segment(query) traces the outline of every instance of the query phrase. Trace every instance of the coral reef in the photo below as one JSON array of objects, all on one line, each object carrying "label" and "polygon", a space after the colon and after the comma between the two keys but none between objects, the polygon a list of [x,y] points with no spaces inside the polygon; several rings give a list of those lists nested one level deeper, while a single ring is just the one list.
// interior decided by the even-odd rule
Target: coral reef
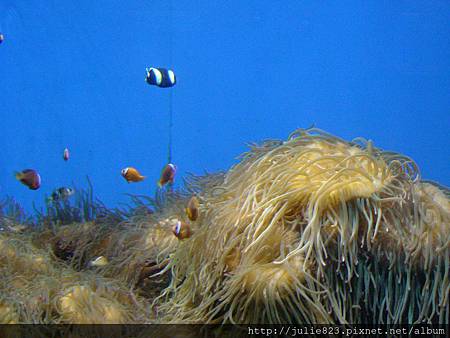
[{"label": "coral reef", "polygon": [[[449,323],[450,263],[450,191],[438,184],[421,180],[416,163],[406,156],[376,148],[370,140],[358,139],[348,142],[320,130],[312,128],[296,130],[286,141],[272,140],[253,145],[228,172],[187,177],[184,189],[179,191],[158,191],[155,197],[130,196],[132,204],[122,209],[108,209],[94,197],[90,182],[87,190],[78,189],[73,203],[67,201],[51,203],[34,218],[28,217],[11,198],[0,204],[0,323],[354,323]],[[188,239],[177,239],[170,229],[179,221],[189,224],[192,234]],[[186,204],[194,193],[199,201],[198,218],[191,222],[185,213]],[[90,263],[99,257],[106,263],[96,266]]]}]

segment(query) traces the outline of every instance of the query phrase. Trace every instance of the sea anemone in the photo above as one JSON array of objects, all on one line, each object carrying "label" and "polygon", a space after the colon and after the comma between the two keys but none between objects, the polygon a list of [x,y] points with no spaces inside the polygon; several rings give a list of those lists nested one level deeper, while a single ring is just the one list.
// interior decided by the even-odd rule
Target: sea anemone
[{"label": "sea anemone", "polygon": [[317,129],[299,129],[285,141],[267,141],[260,145],[252,145],[251,150],[241,156],[241,161],[224,174],[192,178],[190,187],[199,197],[202,216],[193,226],[194,235],[177,246],[166,269],[172,272],[171,284],[157,300],[165,322],[220,323],[409,323],[423,322],[448,323],[449,309],[450,212],[448,192],[442,187],[421,181],[418,169],[414,161],[403,155],[376,148],[371,141],[360,139],[348,142]]},{"label": "sea anemone", "polygon": [[[104,212],[109,218],[97,217],[90,221],[81,223],[75,222],[65,225],[60,225],[57,220],[50,226],[45,225],[33,234],[33,242],[36,246],[44,248],[50,245],[54,255],[77,271],[84,271],[89,270],[106,277],[113,278],[133,287],[137,287],[140,294],[154,298],[168,283],[168,274],[154,278],[149,277],[163,269],[167,262],[167,257],[175,248],[177,240],[170,230],[177,218],[170,215],[184,214],[183,206],[187,197],[172,193],[164,195],[158,193],[154,199],[142,196],[130,196],[135,205],[126,210],[109,210]],[[100,257],[107,263],[100,266],[94,266],[90,263]],[[68,211],[60,210],[60,214],[69,214],[74,207],[67,205]]]},{"label": "sea anemone", "polygon": [[[131,196],[134,207],[110,210],[93,197],[91,184],[87,191],[79,190],[74,203],[51,204],[33,222],[12,198],[0,203],[0,323],[254,323],[430,323],[450,323],[450,191],[437,183],[421,180],[417,164],[406,156],[377,148],[371,142],[360,138],[349,142],[317,129],[299,129],[285,141],[273,140],[253,145],[228,172],[187,177],[184,191],[160,190],[155,197]],[[188,219],[184,209],[193,194],[198,201],[198,218]],[[176,224],[185,224],[192,231],[191,236],[175,236],[171,230]],[[95,266],[89,262],[103,257],[105,264]]]},{"label": "sea anemone", "polygon": [[33,245],[32,234],[5,233],[0,235],[0,323],[126,323],[130,322],[137,323],[147,322],[151,315],[150,308],[142,298],[134,294],[127,285],[112,278],[107,278],[96,274],[92,271],[76,271],[66,264],[54,257],[49,248],[38,248]]}]

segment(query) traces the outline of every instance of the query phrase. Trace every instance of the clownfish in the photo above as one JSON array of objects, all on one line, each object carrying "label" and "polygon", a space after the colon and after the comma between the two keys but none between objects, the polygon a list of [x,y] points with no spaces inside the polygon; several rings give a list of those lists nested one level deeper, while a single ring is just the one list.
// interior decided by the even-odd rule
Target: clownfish
[{"label": "clownfish", "polygon": [[32,190],[36,190],[40,188],[41,184],[41,178],[37,171],[33,169],[26,169],[20,172],[16,172],[15,175],[16,179],[20,181],[20,182],[28,187]]},{"label": "clownfish", "polygon": [[196,221],[198,217],[199,213],[199,202],[196,196],[194,194],[190,199],[185,210],[188,217],[190,221]]},{"label": "clownfish", "polygon": [[128,183],[133,182],[137,182],[141,181],[145,179],[145,176],[142,176],[137,169],[136,169],[132,167],[128,167],[121,170],[121,174],[125,179]]},{"label": "clownfish", "polygon": [[176,79],[175,74],[172,70],[163,68],[156,68],[152,67],[150,68],[146,68],[147,75],[146,78],[146,82],[151,85],[155,85],[162,88],[166,88],[174,86],[176,83]]},{"label": "clownfish", "polygon": [[172,231],[175,236],[180,240],[182,240],[190,237],[191,236],[191,232],[190,225],[186,223],[180,221],[176,221],[178,222],[172,227]]},{"label": "clownfish", "polygon": [[158,181],[158,185],[160,188],[164,186],[165,184],[169,183],[173,184],[177,168],[174,164],[169,163],[162,169],[160,180]]},{"label": "clownfish", "polygon": [[68,161],[70,156],[70,154],[68,148],[65,148],[63,152],[63,157],[64,161]]}]

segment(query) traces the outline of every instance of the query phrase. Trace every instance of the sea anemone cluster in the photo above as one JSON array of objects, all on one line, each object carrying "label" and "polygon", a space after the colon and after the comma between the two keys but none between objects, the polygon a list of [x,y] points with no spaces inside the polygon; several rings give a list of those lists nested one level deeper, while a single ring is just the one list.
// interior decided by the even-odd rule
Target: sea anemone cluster
[{"label": "sea anemone cluster", "polygon": [[[407,156],[377,148],[372,142],[361,138],[348,142],[318,129],[297,129],[286,141],[272,140],[253,145],[228,172],[186,177],[184,189],[158,192],[155,198],[131,196],[134,206],[126,210],[109,210],[92,198],[92,191],[82,192],[75,205],[63,204],[51,205],[33,224],[14,203],[8,203],[9,209],[1,208],[0,263],[0,323],[250,323],[254,324],[299,323],[449,323],[450,313],[450,191],[436,183],[422,180],[417,165]],[[192,194],[199,200],[198,218],[191,221],[184,212]],[[191,237],[177,239],[171,228],[179,221],[189,225]],[[99,256],[105,264],[96,266],[91,264]]]},{"label": "sea anemone cluster", "polygon": [[[177,242],[170,229],[174,220],[165,218],[165,212],[159,210],[166,201],[150,200],[158,209],[155,213],[134,195],[136,204],[129,212],[104,210],[88,221],[79,222],[80,209],[88,209],[86,203],[93,203],[88,207],[93,210],[98,206],[93,201],[81,200],[74,204],[50,206],[46,214],[39,214],[38,223],[24,226],[15,221],[23,219],[23,213],[12,200],[6,201],[7,211],[2,213],[1,221],[3,226],[0,237],[0,323],[53,323],[100,324],[149,323],[155,322],[156,312],[150,302],[168,283],[168,276],[149,279],[151,275],[161,270],[165,263],[159,255],[171,250]],[[105,257],[108,264],[100,266],[90,264],[96,257]],[[54,217],[57,213],[65,215],[62,223],[60,218]],[[174,209],[168,206],[165,210],[172,213]]]},{"label": "sea anemone cluster", "polygon": [[4,234],[0,238],[0,287],[1,291],[0,302],[0,323],[77,323],[81,324],[142,322],[146,319],[143,302],[123,285],[115,280],[101,277],[91,272],[78,272],[65,265],[54,260],[48,251],[36,248],[29,239]]},{"label": "sea anemone cluster", "polygon": [[348,142],[317,129],[297,130],[285,141],[267,141],[260,145],[252,145],[251,150],[241,156],[240,162],[222,175],[200,177],[190,181],[199,194],[203,216],[195,225],[193,236],[179,245],[170,258],[171,284],[158,299],[168,322],[215,323],[404,323],[421,322],[444,323],[449,319],[450,203],[448,189],[421,181],[417,165],[409,157],[376,148],[371,141],[360,139]]}]

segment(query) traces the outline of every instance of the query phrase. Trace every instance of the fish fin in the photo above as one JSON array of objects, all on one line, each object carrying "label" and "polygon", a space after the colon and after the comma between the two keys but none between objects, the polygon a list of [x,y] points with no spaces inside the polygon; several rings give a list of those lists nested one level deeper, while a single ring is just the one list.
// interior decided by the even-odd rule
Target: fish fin
[{"label": "fish fin", "polygon": [[162,188],[162,185],[160,181],[157,181],[157,186],[160,188]]},{"label": "fish fin", "polygon": [[14,174],[14,175],[17,180],[21,180],[22,176],[23,178],[23,173],[15,171]]}]

